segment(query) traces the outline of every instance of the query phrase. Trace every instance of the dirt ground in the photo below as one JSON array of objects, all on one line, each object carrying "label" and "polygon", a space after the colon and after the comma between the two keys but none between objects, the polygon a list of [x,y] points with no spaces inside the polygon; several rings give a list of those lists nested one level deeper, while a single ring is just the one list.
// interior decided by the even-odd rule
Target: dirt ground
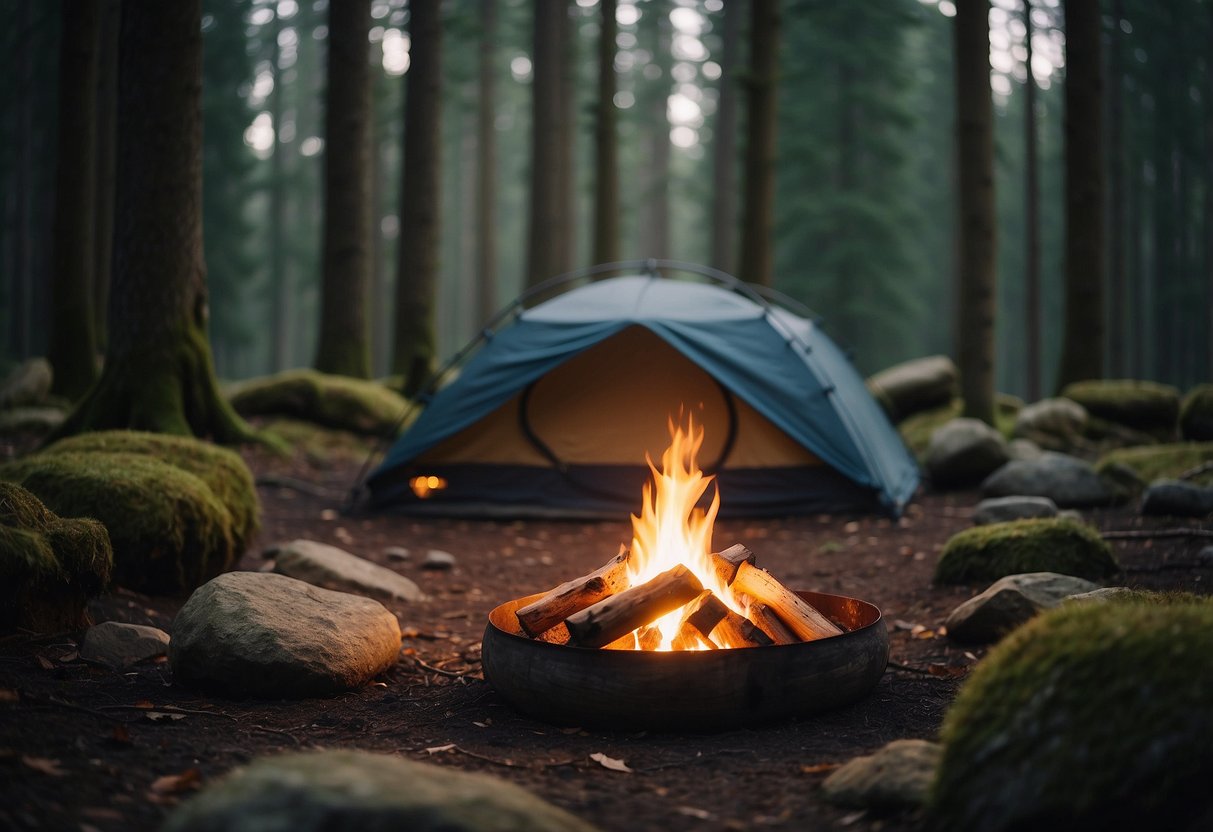
[{"label": "dirt ground", "polygon": [[[610,732],[549,725],[517,714],[480,678],[480,642],[489,609],[505,600],[542,590],[599,566],[631,537],[627,517],[611,522],[504,522],[342,516],[337,509],[359,466],[353,459],[324,469],[248,451],[255,473],[304,479],[315,488],[261,486],[262,529],[240,566],[257,570],[263,550],[278,541],[311,537],[387,565],[384,547],[406,546],[413,559],[389,565],[416,581],[431,598],[426,604],[394,606],[406,635],[400,663],[364,689],[327,699],[240,701],[207,696],[176,686],[164,661],[115,672],[77,659],[78,634],[0,633],[0,829],[128,830],[156,828],[174,804],[234,767],[262,755],[312,748],[354,748],[391,753],[444,766],[487,772],[517,783],[606,830],[832,829],[913,830],[923,825],[915,812],[881,816],[837,808],[821,799],[820,782],[839,764],[900,737],[934,738],[950,701],[985,650],[954,645],[938,631],[950,609],[983,587],[934,587],[930,580],[937,553],[952,533],[967,527],[976,494],[921,495],[901,521],[865,516],[821,516],[717,523],[714,544],[746,543],[764,566],[790,586],[861,597],[880,606],[891,635],[890,666],[871,695],[849,707],[768,727],[712,733]],[[1194,565],[1205,538],[1163,536],[1115,539],[1127,586],[1209,592],[1213,568]],[[181,599],[153,599],[119,591],[94,604],[94,618],[149,623],[168,630]],[[1140,518],[1128,507],[1092,512],[1091,519],[1105,532],[1213,525]],[[450,572],[423,571],[418,562],[431,547],[452,553],[458,565]],[[632,772],[611,771],[590,758],[597,752],[625,762]]]}]

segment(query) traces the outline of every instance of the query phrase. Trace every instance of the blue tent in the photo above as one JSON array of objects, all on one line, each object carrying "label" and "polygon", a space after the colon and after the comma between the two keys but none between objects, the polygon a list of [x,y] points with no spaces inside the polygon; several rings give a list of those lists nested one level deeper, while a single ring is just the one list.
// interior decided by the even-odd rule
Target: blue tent
[{"label": "blue tent", "polygon": [[662,278],[652,274],[618,277],[592,283],[520,312],[512,322],[489,335],[455,380],[436,394],[366,482],[369,507],[416,513],[504,516],[621,516],[639,511],[642,485],[649,475],[645,453],[658,460],[669,439],[668,422],[688,412],[706,431],[699,464],[718,479],[722,517],[860,510],[900,514],[918,484],[918,467],[849,360],[814,322],[767,301],[744,284],[720,285]]}]

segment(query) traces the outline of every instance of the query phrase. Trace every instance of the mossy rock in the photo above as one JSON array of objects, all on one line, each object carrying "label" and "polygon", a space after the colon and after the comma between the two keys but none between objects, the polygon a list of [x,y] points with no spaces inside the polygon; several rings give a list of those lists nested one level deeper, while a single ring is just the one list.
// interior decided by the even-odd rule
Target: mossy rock
[{"label": "mossy rock", "polygon": [[962,584],[994,581],[1008,575],[1038,572],[1053,572],[1094,580],[1116,573],[1120,569],[1110,547],[1091,526],[1066,518],[1037,518],[991,524],[967,529],[953,536],[944,547],[937,563],[934,580],[940,584]]},{"label": "mossy rock", "polygon": [[66,519],[58,517],[29,491],[13,483],[0,481],[0,627],[18,626],[41,631],[53,631],[78,628],[87,625],[86,603],[107,585],[113,569],[113,555],[107,531],[101,523],[90,519]]},{"label": "mossy rock", "polygon": [[202,479],[177,467],[142,454],[97,452],[61,452],[35,455],[0,466],[0,479],[20,483],[60,517],[93,517],[107,528],[114,555],[114,580],[121,585],[147,593],[184,594],[233,565],[238,555],[231,513]]},{"label": "mossy rock", "polygon": [[939,829],[1005,830],[1206,829],[1213,818],[1213,793],[1206,787],[1213,763],[1213,605],[1207,601],[1127,598],[1102,604],[1069,604],[1043,614],[1011,634],[979,664],[948,713],[941,733],[945,751],[929,801],[933,827]]},{"label": "mossy rock", "polygon": [[[1176,479],[1182,475],[1213,463],[1213,442],[1190,442],[1153,445],[1113,450],[1103,455],[1095,465],[1096,471],[1103,476],[1105,472],[1117,466],[1124,466],[1133,471],[1141,481],[1147,484],[1159,479]],[[1186,478],[1190,483],[1213,486],[1213,469]]]},{"label": "mossy rock", "polygon": [[[951,403],[945,406],[917,413],[900,422],[897,427],[906,445],[920,462],[925,459],[932,435],[939,427],[952,420],[961,416],[963,409],[963,401],[955,398]],[[1011,438],[1017,414],[1023,403],[1016,397],[1001,393],[996,395],[995,408],[995,428],[1007,439]]]},{"label": "mossy rock", "polygon": [[1147,432],[1157,437],[1165,438],[1174,433],[1178,422],[1180,405],[1180,392],[1171,386],[1148,381],[1130,380],[1090,380],[1068,384],[1060,394],[1081,404],[1091,415]]},{"label": "mossy rock", "polygon": [[136,453],[150,456],[196,476],[203,481],[227,508],[232,518],[233,541],[238,554],[243,552],[246,544],[259,528],[259,504],[253,475],[238,453],[199,439],[156,433],[119,430],[85,433],[63,439],[46,448],[43,453],[87,453],[91,452]]},{"label": "mossy rock", "polygon": [[1181,434],[1185,439],[1197,441],[1213,441],[1213,384],[1201,384],[1190,390],[1183,400],[1180,413],[1180,422]]},{"label": "mossy rock", "polygon": [[408,406],[406,399],[377,382],[321,373],[313,370],[292,370],[275,375],[251,380],[233,385],[229,397],[234,408],[243,416],[284,416],[303,420],[326,426],[374,436],[386,436],[394,434]]},{"label": "mossy rock", "polygon": [[330,468],[341,462],[363,462],[376,449],[376,440],[365,435],[338,429],[329,428],[310,422],[287,418],[275,418],[258,422],[261,430],[290,450],[299,452],[312,467],[320,469]]}]

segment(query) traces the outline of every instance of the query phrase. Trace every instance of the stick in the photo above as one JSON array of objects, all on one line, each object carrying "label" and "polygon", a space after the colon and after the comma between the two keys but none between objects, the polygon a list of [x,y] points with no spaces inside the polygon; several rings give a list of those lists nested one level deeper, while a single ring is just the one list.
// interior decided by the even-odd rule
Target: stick
[{"label": "stick", "polygon": [[712,642],[726,648],[733,648],[770,645],[773,641],[755,625],[730,609],[715,595],[708,591],[701,595],[695,602],[699,607],[687,617],[686,622],[696,629],[703,636]]},{"label": "stick", "polygon": [[547,592],[543,597],[517,610],[516,615],[522,630],[532,637],[537,636],[570,616],[598,602],[627,588],[629,582],[627,570],[629,557],[628,551],[622,547],[620,553],[605,565],[586,575],[564,583]]},{"label": "stick", "polygon": [[779,645],[796,643],[801,641],[795,634],[767,605],[756,602],[752,602],[748,608],[749,617],[771,640],[775,644]]},{"label": "stick", "polygon": [[730,585],[734,591],[743,593],[770,607],[801,640],[808,641],[841,634],[842,630],[813,607],[781,584],[768,573],[748,563],[742,563],[737,570],[736,576]]},{"label": "stick", "polygon": [[626,590],[599,602],[568,617],[565,622],[569,630],[572,643],[589,647],[601,647],[662,616],[679,608],[700,594],[703,588],[699,581],[688,568],[680,564],[645,583]]}]

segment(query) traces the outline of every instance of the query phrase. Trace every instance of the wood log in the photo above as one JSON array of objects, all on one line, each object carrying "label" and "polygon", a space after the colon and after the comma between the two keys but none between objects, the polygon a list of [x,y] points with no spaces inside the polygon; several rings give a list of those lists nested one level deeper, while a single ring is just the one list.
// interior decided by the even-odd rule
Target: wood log
[{"label": "wood log", "polygon": [[708,638],[703,636],[694,626],[684,619],[671,643],[672,651],[691,651],[703,649],[719,649],[717,645]]},{"label": "wood log", "polygon": [[754,553],[742,544],[735,544],[720,552],[711,554],[710,558],[714,569],[721,583],[726,586],[732,583],[742,563],[754,564],[756,560]]},{"label": "wood log", "polygon": [[608,650],[645,650],[652,651],[657,649],[662,641],[660,629],[652,626],[647,626],[630,632],[601,648]]},{"label": "wood log", "polygon": [[769,645],[773,641],[754,624],[732,610],[710,591],[706,591],[690,605],[695,607],[685,619],[686,623],[699,632],[707,640],[720,647],[733,648]]},{"label": "wood log", "polygon": [[749,619],[753,622],[777,645],[791,644],[801,641],[795,634],[767,605],[752,600],[747,610]]},{"label": "wood log", "polygon": [[567,645],[570,638],[569,631],[562,621],[556,625],[548,629],[533,638],[549,643],[561,645]]},{"label": "wood log", "polygon": [[586,575],[566,582],[549,591],[542,597],[517,611],[518,622],[524,633],[534,638],[563,621],[571,615],[627,588],[629,584],[627,568],[630,554],[622,545],[620,553],[605,565]]},{"label": "wood log", "polygon": [[622,591],[568,617],[565,622],[570,632],[571,642],[580,646],[601,647],[660,617],[681,607],[701,593],[704,587],[688,568],[680,564],[645,583]]},{"label": "wood log", "polygon": [[840,634],[844,631],[765,571],[743,561],[739,567],[730,586],[734,591],[747,595],[771,608],[780,619],[804,642]]}]

